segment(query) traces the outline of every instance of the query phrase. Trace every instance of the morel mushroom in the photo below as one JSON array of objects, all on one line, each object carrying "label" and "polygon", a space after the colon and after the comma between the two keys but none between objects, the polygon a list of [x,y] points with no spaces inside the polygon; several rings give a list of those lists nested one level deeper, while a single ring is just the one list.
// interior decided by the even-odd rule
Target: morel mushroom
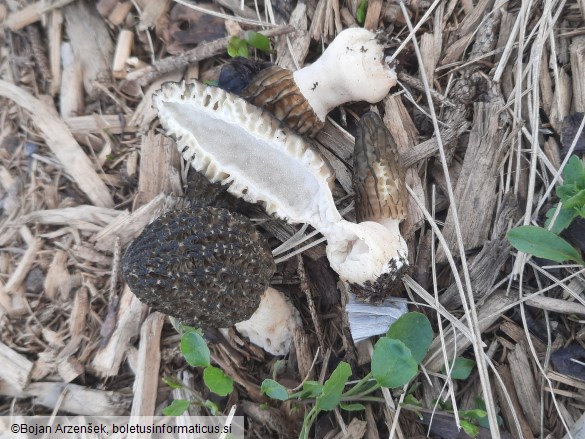
[{"label": "morel mushroom", "polygon": [[[333,108],[348,102],[357,101],[378,102],[384,98],[396,83],[396,74],[394,69],[388,65],[384,52],[384,47],[373,32],[362,28],[350,28],[340,32],[317,61],[294,72],[273,65],[257,73],[247,63],[239,68],[228,65],[220,76],[220,86],[235,92],[253,104],[270,112],[277,118],[301,135],[315,136],[323,126],[327,115]],[[237,76],[237,87],[234,87],[234,75],[232,70],[245,71],[245,75],[241,74]],[[251,81],[244,87],[242,82],[248,75]]]},{"label": "morel mushroom", "polygon": [[[390,133],[377,113],[369,112],[359,120],[355,143],[353,173],[353,183],[355,194],[355,210],[358,223],[365,221],[371,221],[381,224],[393,234],[398,236],[402,263],[400,268],[377,279],[372,291],[387,291],[400,276],[408,266],[407,257],[407,246],[399,231],[399,224],[406,216],[408,195],[405,183],[405,171],[400,159],[397,146]],[[377,299],[370,294],[370,299]]]},{"label": "morel mushroom", "polygon": [[327,253],[331,266],[343,279],[355,284],[365,286],[375,283],[380,276],[397,273],[406,263],[404,244],[397,227],[389,228],[369,220],[356,225],[343,219],[336,208],[330,188],[334,177],[325,161],[302,137],[283,127],[274,117],[231,93],[196,82],[191,84],[179,83],[167,83],[152,97],[160,120],[168,135],[175,137],[184,159],[213,182],[219,181],[229,186],[229,192],[250,202],[261,202],[267,212],[293,223],[308,223],[324,235],[328,240]]},{"label": "morel mushroom", "polygon": [[206,207],[192,210],[169,211],[147,226],[140,236],[131,243],[122,258],[122,273],[132,292],[143,302],[164,313],[178,318],[185,323],[215,328],[228,327],[250,318],[259,306],[262,297],[276,268],[267,242],[247,218],[224,209]]}]

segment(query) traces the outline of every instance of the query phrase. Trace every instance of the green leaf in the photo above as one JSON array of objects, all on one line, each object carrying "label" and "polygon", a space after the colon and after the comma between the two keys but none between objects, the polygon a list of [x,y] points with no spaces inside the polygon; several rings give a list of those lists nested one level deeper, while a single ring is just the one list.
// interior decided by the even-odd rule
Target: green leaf
[{"label": "green leaf", "polygon": [[477,437],[479,434],[479,427],[465,420],[460,420],[460,424],[463,429],[469,436],[473,437]]},{"label": "green leaf", "polygon": [[257,32],[251,31],[244,31],[244,40],[250,45],[261,51],[266,52],[270,52],[270,41],[268,37]]},{"label": "green leaf", "polygon": [[418,368],[417,362],[412,355],[410,350],[402,341],[383,337],[375,345],[371,363],[371,371],[376,381],[383,387],[393,388],[400,387],[407,383],[416,375]]},{"label": "green leaf", "polygon": [[340,402],[340,408],[346,411],[360,411],[365,410],[365,406],[363,404],[357,403],[348,403]]},{"label": "green leaf", "polygon": [[581,264],[585,264],[578,251],[574,248],[566,241],[548,230],[538,227],[529,225],[511,229],[507,235],[508,239],[513,247],[523,252],[535,255],[535,256],[559,262],[563,262],[568,260],[572,260]]},{"label": "green leaf", "polygon": [[181,351],[186,360],[191,366],[198,367],[205,367],[210,365],[210,352],[206,342],[202,336],[197,332],[186,332],[181,338]]},{"label": "green leaf", "polygon": [[564,184],[558,187],[557,186],[556,193],[557,195],[563,203],[570,198],[579,192],[579,189],[576,184],[572,183],[570,184]]},{"label": "green leaf", "polygon": [[340,362],[327,381],[326,380],[323,386],[323,393],[316,399],[316,408],[319,410],[329,411],[334,409],[339,404],[343,391],[348,379],[352,373],[350,365],[345,362]]},{"label": "green leaf", "polygon": [[[489,424],[489,420],[487,416],[486,408],[485,403],[482,398],[478,396],[478,397],[475,398],[476,408],[480,409],[486,413],[485,417],[479,418],[478,421],[478,425],[481,427],[488,429],[490,428]],[[503,426],[503,419],[501,416],[497,415],[497,423],[499,427]]]},{"label": "green leaf", "polygon": [[203,405],[209,412],[212,416],[216,416],[219,412],[220,414],[219,406],[215,403],[209,400],[206,400]]},{"label": "green leaf", "polygon": [[391,325],[386,337],[402,341],[410,350],[413,357],[417,363],[420,363],[424,358],[428,350],[433,339],[433,331],[429,320],[424,314],[417,312],[410,312],[403,315]]},{"label": "green leaf", "polygon": [[487,413],[485,410],[479,409],[472,409],[474,410],[470,410],[460,411],[460,417],[467,420],[479,422],[482,419],[487,417]]},{"label": "green leaf", "polygon": [[162,379],[164,383],[165,383],[172,389],[179,389],[184,387],[184,384],[175,377],[171,376],[164,376]]},{"label": "green leaf", "polygon": [[406,404],[414,406],[422,407],[422,403],[416,398],[411,394],[407,394],[409,395],[406,395],[403,401],[403,404]]},{"label": "green leaf", "polygon": [[565,166],[562,173],[563,178],[564,182],[563,185],[570,184],[574,184],[581,189],[585,189],[585,169],[581,160],[577,155],[573,155],[569,160]]},{"label": "green leaf", "polygon": [[367,0],[361,0],[360,4],[357,10],[356,16],[356,20],[360,26],[363,26],[365,20],[367,9]]},{"label": "green leaf", "polygon": [[[564,205],[561,208],[553,226],[550,230],[553,233],[558,234],[568,227],[574,219],[578,216],[578,212],[574,209],[566,209]],[[547,211],[546,216],[545,228],[549,229],[548,228],[551,220],[556,210],[556,206]]]},{"label": "green leaf", "polygon": [[[451,371],[451,378],[455,380],[464,380],[468,378],[472,370],[476,363],[474,360],[469,359],[462,357],[456,357],[453,367]],[[442,372],[446,373],[444,368]]]},{"label": "green leaf", "polygon": [[306,381],[303,385],[303,397],[308,398],[312,397],[316,397],[322,394],[323,392],[323,385],[321,385],[318,381],[314,381],[308,380],[310,381]]},{"label": "green leaf", "polygon": [[233,36],[228,40],[227,53],[232,57],[237,57],[239,56],[247,58],[249,57],[248,46],[247,42],[237,37]]},{"label": "green leaf", "polygon": [[162,413],[166,416],[179,416],[183,414],[189,407],[191,403],[189,400],[179,399],[175,399],[168,407],[163,408]]},{"label": "green leaf", "polygon": [[577,193],[563,202],[563,207],[568,208],[566,209],[579,208],[585,205],[585,189],[582,189]]},{"label": "green leaf", "polygon": [[226,396],[233,391],[233,380],[220,369],[216,367],[212,366],[207,366],[204,370],[203,378],[205,383],[210,390],[214,393],[220,396]]},{"label": "green leaf", "polygon": [[265,379],[262,383],[260,391],[265,394],[271,398],[276,400],[285,401],[289,399],[289,394],[286,388],[274,380],[270,379]]},{"label": "green leaf", "polygon": [[180,331],[183,333],[187,333],[191,332],[196,333],[202,336],[204,335],[202,329],[188,325],[180,323],[179,322]]}]

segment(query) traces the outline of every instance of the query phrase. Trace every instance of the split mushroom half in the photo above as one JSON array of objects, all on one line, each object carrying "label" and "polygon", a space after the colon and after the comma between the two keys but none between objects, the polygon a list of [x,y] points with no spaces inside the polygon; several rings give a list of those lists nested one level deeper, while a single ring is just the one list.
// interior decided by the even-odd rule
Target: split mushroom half
[{"label": "split mushroom half", "polygon": [[263,204],[267,212],[292,223],[308,223],[324,235],[328,242],[327,253],[331,266],[343,280],[367,288],[372,287],[379,279],[392,278],[407,265],[406,247],[399,231],[397,223],[387,226],[374,221],[366,221],[356,224],[344,220],[336,208],[330,188],[334,178],[329,166],[304,138],[284,127],[274,117],[233,94],[217,88],[195,82],[190,84],[180,83],[165,83],[153,97],[153,102],[166,133],[176,139],[180,151],[187,162],[213,182],[219,181],[228,186],[228,192],[249,202]]},{"label": "split mushroom half", "polygon": [[276,355],[283,355],[288,352],[294,331],[300,324],[300,315],[281,292],[269,287],[270,279],[276,269],[268,243],[247,218],[220,208],[205,207],[167,212],[146,227],[142,234],[131,243],[122,258],[122,273],[133,293],[142,301],[157,310],[177,318],[186,324],[215,328],[229,327],[235,324],[255,344]]}]

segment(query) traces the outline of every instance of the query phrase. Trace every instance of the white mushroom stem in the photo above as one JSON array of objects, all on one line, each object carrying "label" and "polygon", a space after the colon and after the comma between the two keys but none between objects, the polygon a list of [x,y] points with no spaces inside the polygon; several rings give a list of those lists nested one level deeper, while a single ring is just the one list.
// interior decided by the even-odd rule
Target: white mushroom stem
[{"label": "white mushroom stem", "polygon": [[338,34],[319,59],[312,64],[294,72],[294,79],[297,85],[319,118],[324,121],[328,113],[334,108],[345,103],[353,101],[366,101],[370,103],[380,102],[389,92],[390,88],[396,84],[396,72],[385,61],[382,45],[377,41],[374,33],[362,28],[349,28]]},{"label": "white mushroom stem", "polygon": [[302,323],[299,312],[281,292],[271,287],[269,287],[263,295],[260,302],[259,307],[250,319],[235,324],[236,329],[243,335],[249,338],[250,342],[262,348],[266,351],[274,355],[285,355],[289,352],[295,331],[300,327]]},{"label": "white mushroom stem", "polygon": [[357,224],[342,220],[331,227],[320,230],[328,240],[327,255],[332,268],[345,280],[360,285],[364,285],[369,282],[374,283],[377,278],[384,274],[393,273],[408,264],[407,259],[408,252],[406,243],[400,233],[398,220],[383,225],[376,222],[368,221]]}]

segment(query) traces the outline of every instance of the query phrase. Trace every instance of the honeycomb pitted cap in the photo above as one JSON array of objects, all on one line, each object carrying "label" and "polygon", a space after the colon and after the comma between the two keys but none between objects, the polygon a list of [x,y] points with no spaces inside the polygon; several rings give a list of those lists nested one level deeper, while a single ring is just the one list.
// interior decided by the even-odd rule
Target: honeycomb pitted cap
[{"label": "honeycomb pitted cap", "polygon": [[145,228],[141,235],[130,244],[122,259],[122,270],[124,278],[138,299],[159,311],[178,318],[184,323],[207,327],[229,327],[238,322],[249,319],[256,310],[275,270],[275,264],[267,241],[256,229],[248,218],[221,208],[206,207],[167,212]]}]

